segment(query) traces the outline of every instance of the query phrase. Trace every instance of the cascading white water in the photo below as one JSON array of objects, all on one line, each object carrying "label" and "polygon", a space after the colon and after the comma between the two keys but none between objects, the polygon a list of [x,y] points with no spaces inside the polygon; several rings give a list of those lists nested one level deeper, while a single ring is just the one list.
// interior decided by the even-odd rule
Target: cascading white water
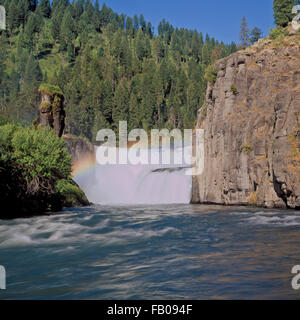
[{"label": "cascading white water", "polygon": [[[84,191],[89,199],[92,203],[109,205],[124,204],[130,205],[141,204],[185,204],[190,203],[192,186],[192,176],[185,173],[190,165],[190,160],[189,163],[185,163],[180,165],[172,164],[168,165],[164,164],[152,165],[154,164],[139,164],[135,165],[129,164],[107,164],[103,165],[97,164],[85,174],[76,176],[74,179]],[[172,151],[172,157],[177,152],[183,153],[183,149],[177,148]],[[161,152],[158,150],[149,150],[152,152]]]}]

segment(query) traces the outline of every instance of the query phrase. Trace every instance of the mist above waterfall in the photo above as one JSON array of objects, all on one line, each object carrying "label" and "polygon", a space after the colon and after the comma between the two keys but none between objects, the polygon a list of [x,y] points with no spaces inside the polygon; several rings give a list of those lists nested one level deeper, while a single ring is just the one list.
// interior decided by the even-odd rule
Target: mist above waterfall
[{"label": "mist above waterfall", "polygon": [[[186,204],[191,202],[192,176],[187,174],[192,161],[186,161],[186,157],[181,165],[175,164],[173,160],[170,164],[163,164],[163,160],[158,164],[98,164],[98,163],[86,173],[77,175],[74,179],[84,191],[90,201],[96,204],[125,204],[129,205],[140,204]],[[159,153],[160,159],[164,157],[161,149],[149,149],[145,156],[150,156],[150,153]],[[171,150],[171,159],[174,159],[176,153],[184,153],[182,148],[176,148]]]}]

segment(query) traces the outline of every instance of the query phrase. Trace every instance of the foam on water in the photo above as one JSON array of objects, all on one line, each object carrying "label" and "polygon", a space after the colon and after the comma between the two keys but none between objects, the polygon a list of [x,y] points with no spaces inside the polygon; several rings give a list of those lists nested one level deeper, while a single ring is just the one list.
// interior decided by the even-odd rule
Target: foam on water
[{"label": "foam on water", "polygon": [[270,212],[266,214],[261,212],[254,215],[246,219],[246,222],[253,224],[262,225],[283,226],[295,226],[300,225],[300,215],[297,214],[293,215],[285,215],[278,213],[274,213]]},{"label": "foam on water", "polygon": [[[115,243],[124,243],[139,238],[144,239],[148,239],[152,237],[159,237],[169,232],[174,232],[179,231],[175,228],[171,227],[165,227],[155,230],[147,230],[145,226],[132,223],[132,227],[114,228],[110,226],[111,219],[98,217],[96,223],[87,225],[85,223],[90,221],[93,217],[91,216],[69,219],[61,215],[56,215],[45,218],[36,218],[28,219],[26,223],[7,225],[4,224],[0,226],[0,248],[44,245],[81,243],[86,241],[93,242],[98,242],[102,245],[109,245]],[[22,221],[23,219],[18,220]]]}]

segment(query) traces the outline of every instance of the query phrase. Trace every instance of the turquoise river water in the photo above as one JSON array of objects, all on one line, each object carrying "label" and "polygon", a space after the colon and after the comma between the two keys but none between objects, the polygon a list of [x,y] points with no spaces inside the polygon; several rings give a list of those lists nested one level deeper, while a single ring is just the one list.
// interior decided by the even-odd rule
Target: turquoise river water
[{"label": "turquoise river water", "polygon": [[290,284],[294,275],[291,272],[293,265],[300,265],[300,211],[266,210],[241,207],[230,207],[194,205],[162,205],[158,206],[93,206],[86,208],[66,210],[56,215],[8,221],[0,221],[0,265],[5,266],[7,277],[6,290],[0,290],[0,299],[296,299],[300,298],[300,291],[294,290]]}]

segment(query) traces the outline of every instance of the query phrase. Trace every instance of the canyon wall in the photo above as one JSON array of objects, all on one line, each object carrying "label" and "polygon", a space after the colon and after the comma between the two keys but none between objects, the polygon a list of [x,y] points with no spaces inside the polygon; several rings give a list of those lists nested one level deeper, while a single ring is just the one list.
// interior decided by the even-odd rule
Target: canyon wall
[{"label": "canyon wall", "polygon": [[205,104],[199,111],[197,127],[205,129],[205,169],[202,175],[193,178],[193,203],[213,203],[231,205],[245,205],[249,204],[266,207],[281,207],[300,208],[300,52],[300,36],[291,32],[289,36],[275,40],[261,40],[251,47],[241,51],[221,60],[216,63],[217,75],[215,82],[208,85]]}]

